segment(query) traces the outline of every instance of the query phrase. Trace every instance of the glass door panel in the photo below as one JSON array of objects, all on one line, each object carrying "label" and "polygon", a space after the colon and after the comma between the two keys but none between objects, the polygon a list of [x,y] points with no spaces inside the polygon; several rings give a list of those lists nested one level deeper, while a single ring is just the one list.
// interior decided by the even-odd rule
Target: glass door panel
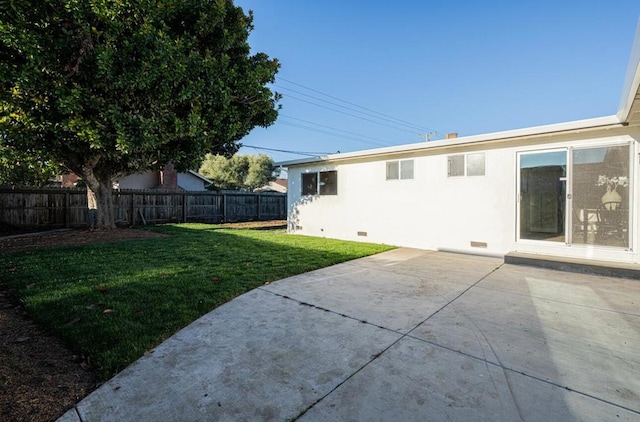
[{"label": "glass door panel", "polygon": [[567,173],[567,150],[536,153],[520,153],[519,167],[520,175],[520,239],[542,240],[556,242],[565,242],[566,179]]},{"label": "glass door panel", "polygon": [[628,248],[629,244],[630,174],[629,168],[630,160],[630,145],[618,145],[616,146],[574,149],[572,153],[572,244],[585,244]]}]

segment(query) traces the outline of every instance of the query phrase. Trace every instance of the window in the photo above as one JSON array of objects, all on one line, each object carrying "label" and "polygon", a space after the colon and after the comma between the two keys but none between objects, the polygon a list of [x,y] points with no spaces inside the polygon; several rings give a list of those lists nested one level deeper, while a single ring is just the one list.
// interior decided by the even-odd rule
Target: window
[{"label": "window", "polygon": [[390,162],[386,162],[386,180],[398,180],[399,178],[399,161],[388,161]]},{"label": "window", "polygon": [[485,175],[485,153],[473,153],[471,154],[467,154],[467,176],[481,176]]},{"label": "window", "polygon": [[448,177],[464,176],[464,155],[453,155],[448,157]]},{"label": "window", "polygon": [[303,173],[302,176],[302,195],[314,195],[318,194],[323,195],[337,195],[337,171],[321,171],[323,172]]},{"label": "window", "polygon": [[481,176],[485,175],[485,153],[470,153],[468,154],[448,155],[448,177],[469,176]]},{"label": "window", "polygon": [[303,173],[302,176],[302,195],[313,195],[317,194],[317,173]]},{"label": "window", "polygon": [[414,160],[403,160],[399,161],[390,161],[386,162],[386,180],[395,180],[402,179],[400,180],[410,179],[414,179]]},{"label": "window", "polygon": [[324,172],[320,172],[320,184],[319,191],[320,195],[337,195],[337,171],[326,171]]}]

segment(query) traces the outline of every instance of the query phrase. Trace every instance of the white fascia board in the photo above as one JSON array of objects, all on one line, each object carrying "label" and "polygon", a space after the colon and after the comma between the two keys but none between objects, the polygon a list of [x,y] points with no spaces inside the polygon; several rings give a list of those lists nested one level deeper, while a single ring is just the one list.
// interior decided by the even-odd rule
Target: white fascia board
[{"label": "white fascia board", "polygon": [[629,62],[617,115],[618,119],[622,122],[626,122],[629,117],[629,114],[640,85],[640,19],[639,19]]},{"label": "white fascia board", "polygon": [[557,133],[562,133],[600,128],[608,126],[620,126],[620,121],[616,115],[602,117],[547,125],[490,133],[456,138],[410,144],[345,153],[278,162],[273,165],[285,168],[301,165],[332,161],[337,161],[364,157],[394,154],[448,147],[479,143],[490,141],[505,141],[517,138],[525,138]]}]

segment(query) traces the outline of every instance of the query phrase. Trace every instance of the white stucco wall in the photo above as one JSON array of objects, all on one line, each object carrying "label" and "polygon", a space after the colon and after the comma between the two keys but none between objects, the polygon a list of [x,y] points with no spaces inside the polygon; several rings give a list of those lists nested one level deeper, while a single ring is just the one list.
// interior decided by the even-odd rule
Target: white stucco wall
[{"label": "white stucco wall", "polygon": [[[576,133],[550,138],[515,141],[494,146],[471,145],[373,158],[330,162],[311,165],[294,165],[289,167],[289,230],[293,233],[428,249],[447,250],[494,255],[502,255],[511,251],[547,253],[558,255],[628,261],[638,261],[637,248],[637,209],[633,210],[631,232],[633,236],[631,250],[580,245],[551,244],[547,242],[517,241],[517,152],[573,146],[602,145],[632,141],[636,157],[638,133],[624,130],[584,135]],[[301,196],[301,173],[328,170],[338,170],[338,195]],[[448,155],[466,152],[485,152],[485,176],[447,177]],[[386,180],[386,160],[414,159],[414,180]],[[634,180],[638,180],[637,159],[632,170]],[[485,243],[486,247],[471,246],[471,242]],[[635,182],[633,194],[638,199],[637,188],[639,184]],[[357,232],[366,232],[366,236],[359,236]]]}]

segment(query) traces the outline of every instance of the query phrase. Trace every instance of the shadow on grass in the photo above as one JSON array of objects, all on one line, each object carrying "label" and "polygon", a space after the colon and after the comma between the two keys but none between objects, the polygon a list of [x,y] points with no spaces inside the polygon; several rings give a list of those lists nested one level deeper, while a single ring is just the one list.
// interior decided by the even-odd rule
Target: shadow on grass
[{"label": "shadow on grass", "polygon": [[175,332],[201,316],[232,299],[265,283],[390,249],[385,246],[290,235],[281,230],[237,230],[199,224],[157,226],[150,229],[171,235],[162,238],[41,250],[10,254],[0,257],[0,288],[10,288],[22,299],[33,318],[62,337],[75,352],[89,357],[103,380],[111,377]]}]

